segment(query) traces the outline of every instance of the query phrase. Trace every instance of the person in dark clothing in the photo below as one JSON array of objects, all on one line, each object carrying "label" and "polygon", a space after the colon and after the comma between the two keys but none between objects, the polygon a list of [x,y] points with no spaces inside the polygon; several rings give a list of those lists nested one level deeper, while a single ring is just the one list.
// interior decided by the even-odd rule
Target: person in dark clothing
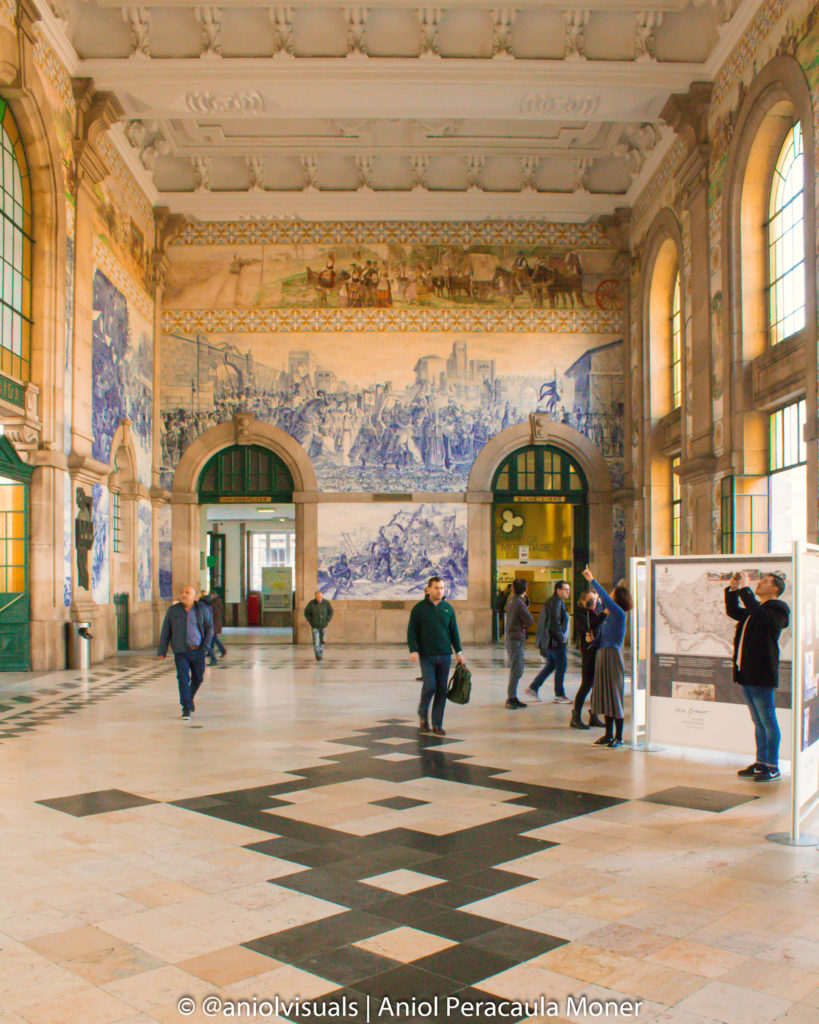
[{"label": "person in dark clothing", "polygon": [[604,724],[595,714],[591,713],[588,726],[584,724],[581,717],[584,701],[593,688],[595,660],[597,650],[599,629],[605,618],[597,592],[591,591],[582,594],[575,611],[575,623],[581,656],[581,685],[576,695],[569,727],[586,730],[593,726],[601,728]]},{"label": "person in dark clothing", "polygon": [[325,631],[333,616],[333,608],[331,603],[323,597],[322,591],[317,590],[313,599],[305,606],[304,615],[311,627],[314,646],[315,658],[320,662],[323,658],[325,639]]},{"label": "person in dark clothing", "polygon": [[604,715],[605,721],[605,734],[593,742],[597,745],[618,748],[623,746],[624,713],[624,668],[621,650],[624,642],[627,623],[627,615],[633,607],[633,600],[627,587],[621,583],[616,584],[610,594],[595,580],[588,564],[583,572],[583,576],[598,595],[606,612],[604,620],[599,627],[597,652],[595,656],[594,679],[591,704],[591,713]]},{"label": "person in dark clothing", "polygon": [[779,636],[789,623],[790,609],[780,598],[785,588],[785,578],[776,572],[761,576],[753,593],[743,572],[735,572],[724,595],[726,614],[737,622],[734,640],[733,673],[734,681],[740,685],[754,725],[756,746],[756,762],[737,772],[740,777],[751,778],[756,782],[776,781],[781,777],[778,761],[781,732],[777,721],[774,698],[779,681]]},{"label": "person in dark clothing", "polygon": [[165,658],[169,644],[174,654],[183,720],[188,720],[195,709],[194,698],[203,680],[205,669],[205,655],[210,646],[213,635],[213,623],[210,608],[205,604],[196,600],[196,590],[192,585],[186,585],[181,590],[179,602],[172,605],[166,612],[161,631],[157,653],[159,658]]},{"label": "person in dark clothing", "polygon": [[539,688],[554,670],[554,692],[553,703],[565,704],[570,702],[565,693],[564,682],[567,665],[567,648],[570,626],[569,616],[566,606],[570,593],[570,584],[563,579],[555,584],[553,595],[544,603],[538,619],[536,641],[539,650],[544,659],[544,665],[524,693],[539,702]]},{"label": "person in dark clothing", "polygon": [[498,614],[498,618],[499,638],[504,635],[505,623],[505,611],[507,603],[512,594],[513,586],[509,583],[505,589],[499,589],[497,594],[495,607]]},{"label": "person in dark clothing", "polygon": [[199,602],[208,606],[211,611],[214,629],[212,642],[207,652],[208,665],[215,665],[217,661],[214,651],[215,646],[220,649],[222,659],[226,654],[226,650],[219,637],[222,631],[224,623],[224,606],[220,597],[215,591],[209,594],[202,590],[199,598]]},{"label": "person in dark clothing", "polygon": [[525,646],[528,630],[535,622],[530,612],[525,596],[528,582],[524,579],[516,578],[512,585],[513,593],[506,603],[505,610],[505,643],[509,667],[509,673],[506,708],[512,710],[527,707],[525,703],[517,698],[517,686],[525,671]]},{"label": "person in dark clothing", "polygon": [[[440,576],[431,576],[428,581],[428,591],[423,601],[419,602],[412,608],[407,631],[407,639],[411,659],[420,663],[423,681],[418,711],[420,732],[444,736],[443,721],[451,657],[454,648],[458,664],[465,664],[454,608],[444,599],[444,583]],[[428,716],[430,701],[432,705],[431,715],[432,725],[431,731]]]}]

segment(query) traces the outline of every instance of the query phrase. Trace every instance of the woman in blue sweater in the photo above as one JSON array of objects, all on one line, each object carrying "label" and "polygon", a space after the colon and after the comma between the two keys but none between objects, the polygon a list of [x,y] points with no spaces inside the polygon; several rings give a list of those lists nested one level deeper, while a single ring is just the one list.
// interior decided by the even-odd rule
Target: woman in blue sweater
[{"label": "woman in blue sweater", "polygon": [[582,574],[600,597],[607,615],[600,628],[591,703],[591,713],[605,716],[605,735],[595,741],[595,745],[605,745],[611,748],[622,747],[624,716],[624,668],[621,650],[625,637],[627,614],[633,607],[633,601],[627,587],[617,584],[609,595],[595,579],[588,565]]}]

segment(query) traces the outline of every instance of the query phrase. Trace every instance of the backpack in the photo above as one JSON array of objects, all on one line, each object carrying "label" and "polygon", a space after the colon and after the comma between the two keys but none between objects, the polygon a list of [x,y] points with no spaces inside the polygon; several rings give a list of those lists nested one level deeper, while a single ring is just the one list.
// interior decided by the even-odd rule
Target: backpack
[{"label": "backpack", "polygon": [[455,668],[447,691],[447,698],[454,703],[464,705],[469,702],[471,694],[471,672],[465,665],[458,663]]}]

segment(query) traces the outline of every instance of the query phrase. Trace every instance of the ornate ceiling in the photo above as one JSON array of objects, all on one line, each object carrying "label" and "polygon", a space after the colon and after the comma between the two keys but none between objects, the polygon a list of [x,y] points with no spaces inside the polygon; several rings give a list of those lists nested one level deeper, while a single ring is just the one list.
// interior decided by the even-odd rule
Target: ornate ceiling
[{"label": "ornate ceiling", "polygon": [[670,131],[659,118],[669,94],[685,92],[693,82],[710,80],[758,7],[761,0],[600,0],[592,7],[548,0],[523,0],[508,9],[450,0],[442,7],[413,7],[400,0],[378,0],[365,7],[303,1],[290,7],[227,2],[216,8],[176,1],[135,8],[113,0],[38,0],[44,33],[74,76],[92,78],[97,89],[114,92],[125,113],[111,137],[154,203],[207,220],[248,217],[353,220],[527,218],[580,221],[630,205],[670,144]]}]

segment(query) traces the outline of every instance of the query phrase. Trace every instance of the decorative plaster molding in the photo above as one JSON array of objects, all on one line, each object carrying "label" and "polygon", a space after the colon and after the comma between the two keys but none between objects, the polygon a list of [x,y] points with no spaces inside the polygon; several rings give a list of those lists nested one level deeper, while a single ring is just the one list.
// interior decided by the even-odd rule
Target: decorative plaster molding
[{"label": "decorative plaster molding", "polygon": [[590,9],[573,9],[564,11],[563,18],[565,29],[564,54],[566,59],[575,60],[585,60],[585,30],[590,18]]},{"label": "decorative plaster molding", "polygon": [[235,113],[254,116],[264,112],[265,108],[265,102],[258,91],[250,90],[216,94],[209,90],[203,91],[189,91],[184,94],[184,106],[191,112],[197,114]]},{"label": "decorative plaster molding", "polygon": [[638,13],[636,17],[635,48],[635,59],[646,61],[656,60],[656,40],[653,31],[663,23],[663,13],[659,11],[644,11]]},{"label": "decorative plaster molding", "polygon": [[600,334],[621,334],[623,329],[623,311],[606,311],[585,309],[565,310],[483,310],[461,309],[437,310],[428,309],[412,310],[379,309],[327,310],[226,309],[222,310],[166,310],[162,316],[162,331],[167,332],[228,334],[327,332],[467,332],[486,333],[497,332],[520,333],[538,332]]},{"label": "decorative plaster molding", "polygon": [[556,96],[552,93],[544,91],[540,92],[527,91],[520,100],[519,113],[546,116],[563,116],[575,118],[590,118],[599,108],[603,99],[599,93],[593,93],[583,92],[567,96]]},{"label": "decorative plaster molding", "polygon": [[187,222],[173,243],[178,245],[297,244],[301,243],[334,244],[353,241],[362,243],[381,242],[469,245],[475,244],[550,245],[557,247],[606,250],[613,248],[599,223],[565,223],[502,221],[478,222],[460,221],[442,222],[403,221],[317,222],[261,220],[252,222],[238,221]]},{"label": "decorative plaster molding", "polygon": [[146,7],[124,7],[121,12],[123,18],[129,26],[130,34],[130,58],[139,60],[150,59],[151,55],[150,48],[151,10]]}]

